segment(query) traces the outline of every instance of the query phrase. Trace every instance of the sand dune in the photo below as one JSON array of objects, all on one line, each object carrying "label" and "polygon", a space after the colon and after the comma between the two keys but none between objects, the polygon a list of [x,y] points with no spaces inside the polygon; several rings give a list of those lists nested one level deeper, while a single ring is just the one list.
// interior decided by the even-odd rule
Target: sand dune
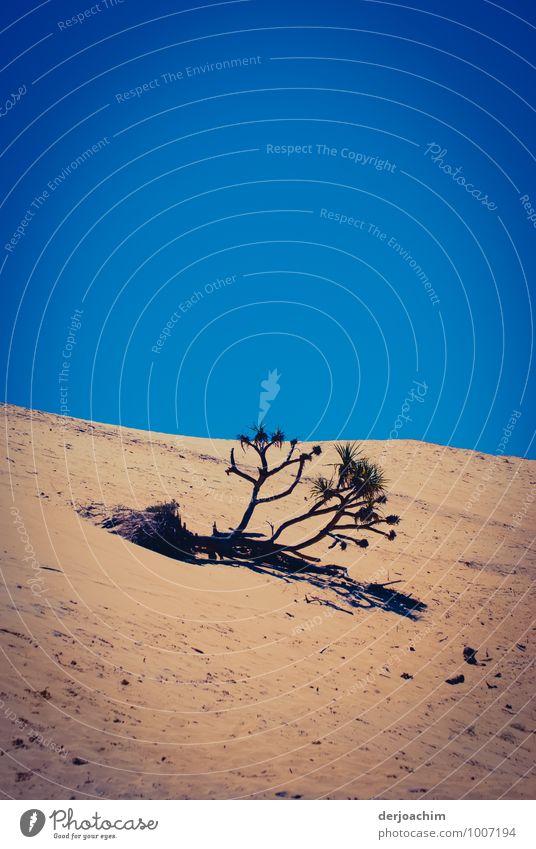
[{"label": "sand dune", "polygon": [[[232,526],[241,513],[247,484],[225,473],[231,443],[130,430],[6,406],[2,474],[2,558],[0,722],[3,754],[0,760],[0,788],[7,798],[380,798],[393,799],[534,797],[534,680],[531,645],[534,603],[529,594],[536,567],[533,549],[536,463],[409,441],[366,442],[366,453],[382,462],[389,480],[390,508],[402,518],[397,540],[372,539],[369,548],[333,552],[321,545],[315,552],[324,562],[348,566],[349,581],[314,574],[282,575],[261,567],[172,560],[133,545],[103,529],[82,510],[92,503],[104,512],[119,504],[137,508],[175,497],[190,528],[204,533]],[[309,490],[305,479],[288,499],[266,506],[258,519],[258,531],[302,507]],[[477,665],[464,661],[463,647],[477,648]],[[332,460],[327,444],[315,468],[317,472]],[[370,586],[390,581],[398,596]],[[462,674],[463,684],[445,683]]]}]

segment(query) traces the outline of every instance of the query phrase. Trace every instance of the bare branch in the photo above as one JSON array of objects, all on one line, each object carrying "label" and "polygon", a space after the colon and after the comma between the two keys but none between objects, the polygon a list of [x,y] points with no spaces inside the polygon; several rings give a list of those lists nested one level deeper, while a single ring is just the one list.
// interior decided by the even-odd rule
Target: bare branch
[{"label": "bare branch", "polygon": [[289,467],[292,465],[301,463],[303,458],[308,461],[312,459],[313,456],[318,456],[321,452],[320,446],[314,446],[310,453],[303,452],[299,457],[293,459],[289,459],[293,452],[292,448],[286,459],[279,465],[275,467],[268,472],[268,477],[278,473],[285,468]]},{"label": "bare branch", "polygon": [[250,475],[238,468],[235,461],[234,454],[234,448],[232,448],[230,454],[230,460],[231,466],[225,471],[228,475],[232,473],[237,475],[247,480],[254,485],[256,484],[256,480]]},{"label": "bare branch", "polygon": [[294,452],[298,443],[297,439],[292,439],[290,445],[291,446],[288,452],[286,459],[287,461],[291,459],[292,455]]},{"label": "bare branch", "polygon": [[[277,500],[287,496],[292,493],[292,492],[301,479],[304,467],[307,460],[311,459],[312,454],[302,454],[299,459],[298,463],[299,463],[297,472],[293,481],[287,489],[275,495],[264,498],[258,499],[258,503],[265,503]],[[289,465],[294,461],[290,461],[286,464]],[[281,468],[283,468],[285,464],[283,464]]]},{"label": "bare branch", "polygon": [[361,531],[366,530],[382,535],[390,539],[394,539],[397,534],[393,531],[387,532],[375,527],[376,524],[386,523],[386,519],[380,519],[361,525],[337,525],[335,529],[336,531],[343,530]]},{"label": "bare branch", "polygon": [[302,514],[291,519],[287,520],[280,525],[272,537],[272,541],[279,537],[284,530],[293,525],[311,518],[332,513],[340,509],[340,504],[333,504],[322,508],[322,505],[326,503],[326,500],[319,500],[309,510]]},{"label": "bare branch", "polygon": [[368,547],[368,542],[365,538],[357,539],[349,535],[334,533],[330,533],[327,535],[335,541],[328,548],[332,548],[339,544],[340,544],[343,549],[347,547],[347,542],[351,542],[360,547]]}]

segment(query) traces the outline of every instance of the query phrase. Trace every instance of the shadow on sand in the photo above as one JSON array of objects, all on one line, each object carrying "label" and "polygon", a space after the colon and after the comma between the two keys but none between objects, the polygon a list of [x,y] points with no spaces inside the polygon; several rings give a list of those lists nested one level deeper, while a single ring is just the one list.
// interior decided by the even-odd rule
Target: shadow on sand
[{"label": "shadow on sand", "polygon": [[302,582],[313,588],[334,594],[347,606],[343,607],[334,601],[316,596],[306,597],[306,601],[313,602],[352,614],[352,608],[362,608],[367,609],[378,608],[416,621],[427,608],[426,604],[408,594],[393,589],[393,584],[401,582],[369,583],[355,581],[343,566],[313,564],[296,556],[281,554],[263,559],[244,559],[206,558],[180,552],[175,558],[192,564],[205,565],[216,564],[247,568],[260,574],[269,575],[288,582]]},{"label": "shadow on sand", "polygon": [[352,615],[354,608],[370,609],[378,608],[416,621],[427,606],[417,599],[393,588],[398,581],[383,583],[365,583],[354,580],[345,567],[321,564],[317,558],[301,557],[278,546],[276,551],[256,533],[246,533],[235,539],[228,535],[216,532],[211,536],[203,536],[190,532],[181,520],[175,502],[140,511],[118,506],[111,515],[102,504],[92,504],[78,509],[81,514],[112,533],[117,534],[135,544],[176,560],[199,565],[219,564],[245,568],[289,582],[300,582],[327,593],[328,597],[306,596],[306,601],[321,604]]}]

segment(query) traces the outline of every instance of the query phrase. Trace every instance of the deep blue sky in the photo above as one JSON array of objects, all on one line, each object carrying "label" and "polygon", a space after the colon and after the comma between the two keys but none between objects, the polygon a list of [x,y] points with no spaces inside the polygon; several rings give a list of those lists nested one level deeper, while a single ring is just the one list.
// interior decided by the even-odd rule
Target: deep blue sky
[{"label": "deep blue sky", "polygon": [[[167,432],[230,437],[258,419],[263,381],[268,381],[266,424],[305,439],[405,437],[496,452],[514,410],[518,412],[504,453],[534,456],[531,290],[535,271],[535,228],[522,199],[536,210],[534,42],[536,15],[528,2],[414,2],[413,7],[381,2],[288,3],[256,0],[195,6],[184,2],[51,2],[38,3],[2,3],[1,18],[1,282],[6,296],[0,349],[7,401],[48,411]],[[282,145],[302,148],[288,156]]]}]

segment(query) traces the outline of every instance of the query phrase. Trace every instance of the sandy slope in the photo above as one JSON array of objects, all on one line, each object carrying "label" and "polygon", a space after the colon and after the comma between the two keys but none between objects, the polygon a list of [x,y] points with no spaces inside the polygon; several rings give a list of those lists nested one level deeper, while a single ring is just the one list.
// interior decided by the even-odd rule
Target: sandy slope
[{"label": "sandy slope", "polygon": [[[369,549],[333,553],[321,546],[322,562],[345,564],[356,584],[350,588],[322,578],[294,580],[241,566],[182,563],[136,547],[81,518],[72,506],[97,502],[141,506],[177,496],[189,526],[202,532],[229,527],[240,514],[246,483],[225,474],[230,443],[146,433],[7,407],[2,472],[2,557],[0,721],[1,740],[0,787],[6,796],[18,798],[156,797],[365,798],[522,798],[534,796],[531,645],[533,554],[535,463],[413,442],[367,443],[372,458],[382,457],[391,485],[390,508],[403,516],[397,541],[372,539]],[[415,619],[400,615],[396,604],[359,590],[359,582],[402,580],[394,587],[427,605]],[[278,502],[260,520],[279,519],[304,505],[308,482],[296,488],[290,503]],[[467,665],[461,656],[465,645],[475,647],[486,665]],[[452,687],[444,679],[463,672],[466,682]],[[318,466],[330,461],[327,445]]]}]

